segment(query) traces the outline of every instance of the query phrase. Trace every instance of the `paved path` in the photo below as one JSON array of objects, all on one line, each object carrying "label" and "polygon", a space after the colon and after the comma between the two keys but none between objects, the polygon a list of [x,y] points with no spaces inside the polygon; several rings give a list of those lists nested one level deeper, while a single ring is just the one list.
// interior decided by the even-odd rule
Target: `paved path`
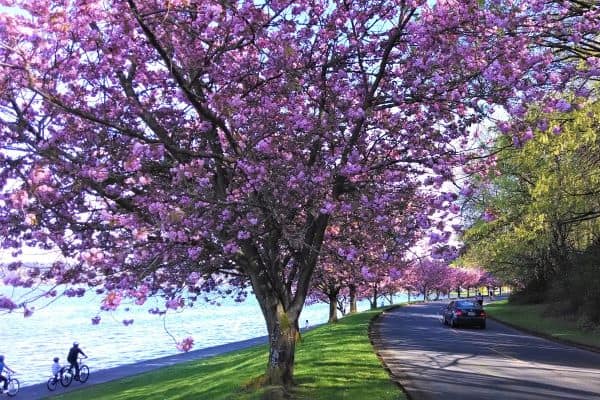
[{"label": "paved path", "polygon": [[129,376],[135,375],[157,369],[183,362],[211,357],[233,351],[243,349],[257,345],[268,343],[268,338],[264,336],[243,341],[231,343],[160,358],[117,367],[109,369],[97,371],[93,369],[93,365],[90,365],[90,378],[84,385],[74,381],[68,388],[63,388],[59,385],[54,392],[50,392],[46,387],[46,383],[39,384],[22,388],[14,399],[36,400],[49,397],[55,394],[60,394],[86,387],[90,385],[99,384]]},{"label": "paved path", "polygon": [[374,343],[394,379],[404,387],[412,400],[456,399],[465,400],[497,399],[508,400],[600,400],[600,354],[587,351],[528,335],[492,320],[487,320],[487,330],[468,328],[452,329],[441,324],[437,313],[443,303],[429,303],[396,308],[383,314],[374,325]]}]

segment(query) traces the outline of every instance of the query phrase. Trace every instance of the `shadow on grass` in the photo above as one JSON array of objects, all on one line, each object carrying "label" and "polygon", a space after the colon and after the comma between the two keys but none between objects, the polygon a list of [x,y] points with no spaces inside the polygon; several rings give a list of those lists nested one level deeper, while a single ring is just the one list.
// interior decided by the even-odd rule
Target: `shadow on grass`
[{"label": "shadow on grass", "polygon": [[182,399],[232,399],[243,398],[238,395],[244,384],[262,371],[267,357],[267,350],[265,346],[260,347],[203,360],[191,362],[161,369],[151,372],[91,387],[56,397],[58,399],[107,400]]},{"label": "shadow on grass", "polygon": [[[296,384],[292,392],[292,398],[298,400],[378,399],[383,400],[394,400],[405,399],[404,395],[391,381],[374,352],[368,336],[368,328],[371,318],[377,315],[379,311],[371,311],[342,318],[338,323],[319,327],[304,333],[296,348],[295,380]],[[264,345],[219,356],[177,365],[72,392],[52,399],[77,400],[201,400],[259,400],[262,396],[264,389],[255,390],[254,384],[265,371],[268,351]]]}]

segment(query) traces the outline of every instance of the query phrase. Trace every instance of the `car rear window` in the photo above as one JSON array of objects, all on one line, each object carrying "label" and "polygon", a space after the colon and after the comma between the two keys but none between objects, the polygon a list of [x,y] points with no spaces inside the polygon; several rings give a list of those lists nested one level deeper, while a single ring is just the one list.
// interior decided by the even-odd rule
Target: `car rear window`
[{"label": "car rear window", "polygon": [[456,306],[460,308],[478,308],[479,306],[479,304],[471,301],[460,301],[456,303]]}]

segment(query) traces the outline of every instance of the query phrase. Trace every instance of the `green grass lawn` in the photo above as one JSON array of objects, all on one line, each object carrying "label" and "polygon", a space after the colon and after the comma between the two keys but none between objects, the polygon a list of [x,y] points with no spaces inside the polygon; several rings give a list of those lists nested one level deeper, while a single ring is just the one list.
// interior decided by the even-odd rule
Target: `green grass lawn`
[{"label": "green grass lawn", "polygon": [[[341,319],[339,323],[316,328],[304,334],[302,342],[298,343],[294,376],[298,385],[294,391],[294,399],[321,399],[325,400],[352,399],[404,400],[405,396],[399,388],[391,382],[374,351],[368,337],[369,320],[380,313],[382,309],[357,314]],[[248,400],[261,398],[262,392],[246,388],[265,371],[267,356],[267,346],[258,346],[249,349],[207,359],[185,363],[128,378],[89,387],[53,398],[73,400],[120,400],[207,399],[214,400],[225,399]]]},{"label": "green grass lawn", "polygon": [[600,348],[600,335],[596,332],[587,332],[583,331],[577,327],[575,321],[571,321],[561,318],[555,318],[542,315],[546,305],[542,304],[524,305],[511,304],[504,300],[492,303],[485,306],[487,312],[493,317],[513,325],[557,339]]}]

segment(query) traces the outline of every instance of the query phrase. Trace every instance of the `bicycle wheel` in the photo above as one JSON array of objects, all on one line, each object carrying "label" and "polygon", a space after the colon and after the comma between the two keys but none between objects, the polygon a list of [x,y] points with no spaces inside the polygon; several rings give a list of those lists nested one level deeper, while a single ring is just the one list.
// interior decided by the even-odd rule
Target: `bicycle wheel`
[{"label": "bicycle wheel", "polygon": [[81,365],[80,368],[80,372],[79,379],[80,383],[84,383],[88,380],[89,376],[89,369],[87,365]]},{"label": "bicycle wheel", "polygon": [[8,390],[7,392],[8,396],[15,396],[18,392],[20,388],[20,384],[17,378],[11,378],[8,383]]},{"label": "bicycle wheel", "polygon": [[71,383],[73,379],[73,376],[70,370],[71,369],[63,369],[62,374],[61,372],[60,382],[63,387],[68,387]]},{"label": "bicycle wheel", "polygon": [[58,378],[52,377],[48,379],[47,386],[48,390],[53,391],[55,390],[58,383]]}]

